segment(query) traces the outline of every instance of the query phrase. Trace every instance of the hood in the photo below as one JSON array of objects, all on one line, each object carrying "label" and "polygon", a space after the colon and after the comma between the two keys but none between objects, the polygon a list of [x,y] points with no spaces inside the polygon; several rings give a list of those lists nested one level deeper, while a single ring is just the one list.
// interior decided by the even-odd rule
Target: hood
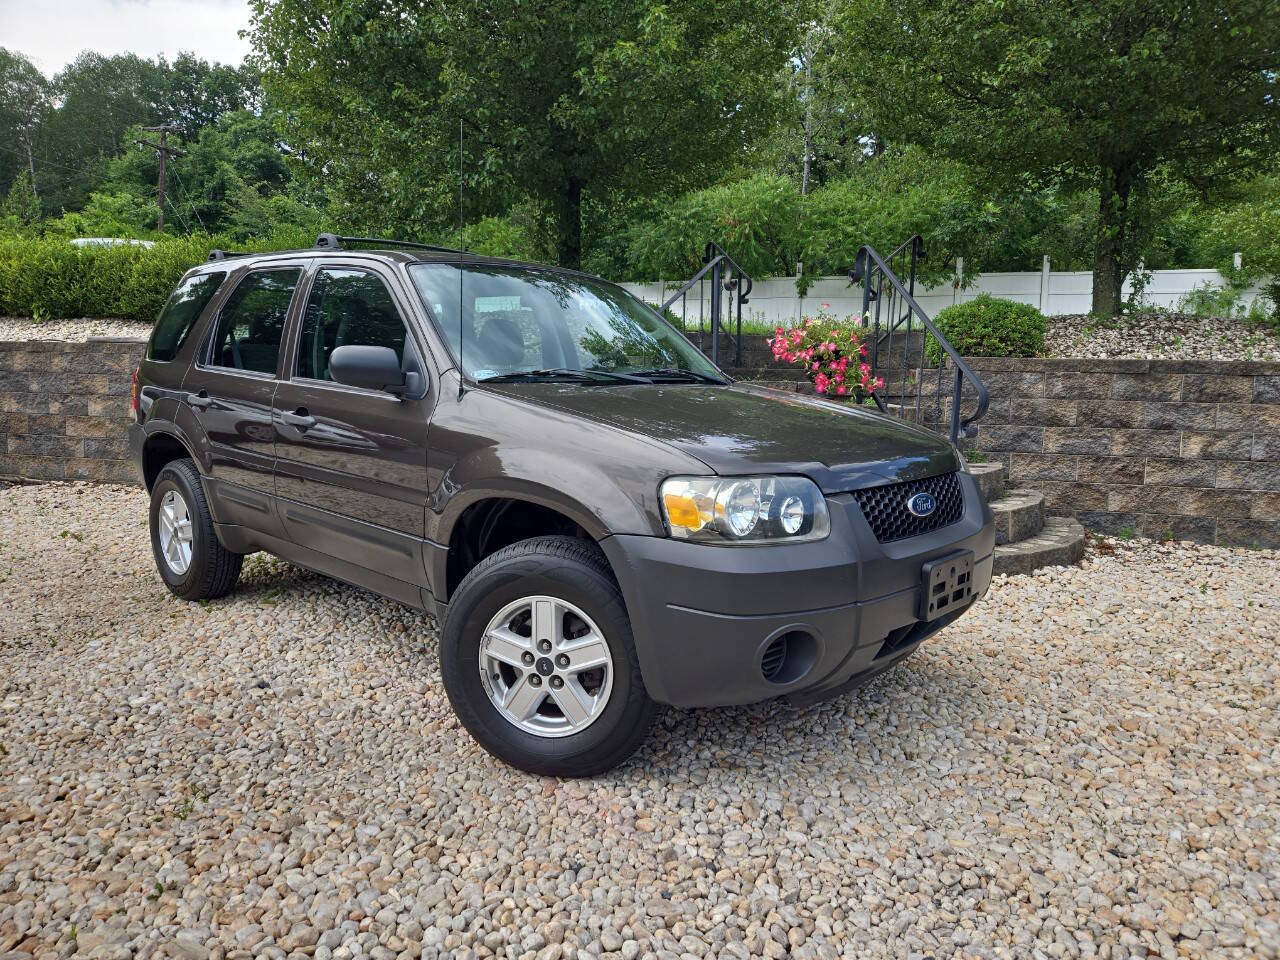
[{"label": "hood", "polygon": [[593,385],[541,383],[510,383],[484,388],[573,414],[667,444],[704,462],[717,474],[784,473],[808,475],[827,493],[947,473],[960,467],[952,447],[942,436],[866,408],[847,406],[791,392],[743,384],[728,386],[680,384]]}]

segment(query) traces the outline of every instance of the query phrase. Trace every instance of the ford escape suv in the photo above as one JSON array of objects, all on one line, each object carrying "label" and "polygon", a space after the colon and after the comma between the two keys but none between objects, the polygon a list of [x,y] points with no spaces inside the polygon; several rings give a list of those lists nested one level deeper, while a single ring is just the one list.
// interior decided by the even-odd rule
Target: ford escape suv
[{"label": "ford escape suv", "polygon": [[150,531],[159,574],[173,594],[194,601],[231,592],[246,554],[262,550],[431,613],[440,621],[442,682],[461,722],[484,748],[508,763],[536,773],[577,776],[603,771],[627,758],[645,738],[661,703],[682,707],[742,704],[782,695],[801,705],[841,693],[899,662],[987,591],[994,540],[992,519],[957,449],[937,435],[872,411],[731,381],[661,316],[616,285],[576,272],[405,244],[380,250],[325,234],[315,249],[248,256],[215,253],[181,280],[159,317],[135,380],[130,445],[150,497]]}]

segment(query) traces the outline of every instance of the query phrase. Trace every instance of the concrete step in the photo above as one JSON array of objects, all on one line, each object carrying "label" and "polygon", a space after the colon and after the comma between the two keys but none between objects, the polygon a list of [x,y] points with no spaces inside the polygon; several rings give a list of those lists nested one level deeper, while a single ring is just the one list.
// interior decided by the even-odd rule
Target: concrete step
[{"label": "concrete step", "polygon": [[989,504],[997,500],[1003,495],[1004,487],[1004,469],[1001,463],[970,463],[969,472],[974,478],[985,500]]},{"label": "concrete step", "polygon": [[1020,542],[1040,532],[1044,525],[1044,495],[1039,491],[1027,489],[1010,489],[997,499],[987,501],[995,520],[997,545]]},{"label": "concrete step", "polygon": [[1009,575],[1029,573],[1038,568],[1050,565],[1074,565],[1080,562],[1084,553],[1085,534],[1082,526],[1071,518],[1047,517],[1040,533],[1026,540],[996,546],[994,553],[993,573]]}]

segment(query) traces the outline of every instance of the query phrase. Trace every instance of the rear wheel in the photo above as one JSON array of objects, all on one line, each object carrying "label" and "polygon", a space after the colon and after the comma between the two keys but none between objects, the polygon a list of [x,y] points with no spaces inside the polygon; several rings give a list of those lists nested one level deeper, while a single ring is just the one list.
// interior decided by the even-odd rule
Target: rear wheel
[{"label": "rear wheel", "polygon": [[180,459],[167,464],[160,472],[153,487],[150,514],[150,531],[157,568],[168,590],[186,600],[210,599],[223,596],[233,589],[240,573],[243,556],[225,549],[217,538],[198,471],[191,459]]},{"label": "rear wheel", "polygon": [[644,689],[625,606],[603,555],[594,544],[559,536],[529,539],[495,552],[468,574],[451,599],[440,648],[444,685],[456,713],[478,743],[502,761],[535,774],[588,777],[622,763],[644,741],[658,709]]}]

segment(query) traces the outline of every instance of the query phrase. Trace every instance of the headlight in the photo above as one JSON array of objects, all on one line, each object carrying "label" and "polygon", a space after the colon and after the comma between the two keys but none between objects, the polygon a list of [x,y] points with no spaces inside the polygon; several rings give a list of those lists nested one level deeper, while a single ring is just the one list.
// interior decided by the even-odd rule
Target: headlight
[{"label": "headlight", "polygon": [[671,478],[661,483],[660,494],[664,518],[671,536],[680,539],[725,545],[804,542],[826,538],[831,528],[825,499],[815,484],[806,477],[782,476],[778,477]]}]

